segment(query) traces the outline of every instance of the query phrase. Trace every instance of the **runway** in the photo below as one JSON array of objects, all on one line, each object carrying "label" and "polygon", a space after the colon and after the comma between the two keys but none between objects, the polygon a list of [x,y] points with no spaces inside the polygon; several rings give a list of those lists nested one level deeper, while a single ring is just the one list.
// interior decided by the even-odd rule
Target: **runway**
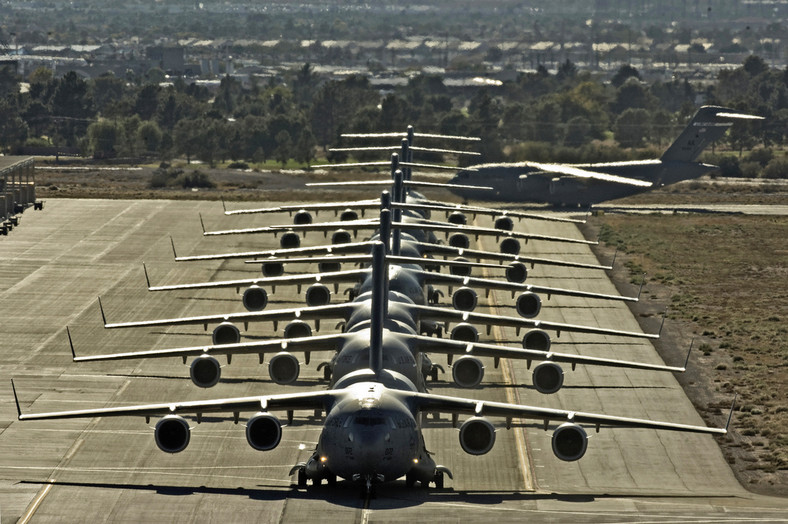
[{"label": "runway", "polygon": [[[0,522],[317,522],[328,517],[337,522],[515,522],[530,521],[619,522],[784,522],[788,500],[751,495],[738,484],[712,436],[605,427],[590,439],[587,455],[576,463],[562,463],[551,452],[550,435],[538,424],[507,430],[500,424],[495,447],[489,454],[475,457],[463,453],[449,419],[431,420],[424,431],[428,449],[455,474],[443,490],[407,489],[403,480],[380,488],[377,497],[365,503],[355,487],[341,481],[335,488],[294,489],[288,471],[311,453],[320,429],[309,413],[298,413],[275,451],[255,452],[246,442],[242,424],[208,419],[193,428],[190,447],[175,456],[162,453],[155,445],[152,428],[141,418],[18,422],[9,380],[14,377],[23,413],[281,392],[254,356],[234,357],[218,386],[204,391],[193,385],[180,358],[73,364],[65,331],[69,325],[78,355],[206,344],[210,336],[200,327],[104,330],[96,300],[100,295],[110,322],[241,311],[242,306],[233,289],[148,293],[141,266],[146,262],[153,284],[182,283],[252,276],[260,269],[237,261],[174,263],[169,237],[173,237],[180,256],[279,247],[271,235],[202,237],[197,213],[201,212],[209,230],[287,222],[286,214],[224,217],[218,202],[81,200],[49,199],[44,212],[26,213],[23,227],[0,239],[0,372],[6,381],[0,388]],[[430,390],[435,393],[702,425],[701,419],[671,374],[578,366],[567,374],[563,390],[546,397],[534,391],[525,362],[504,362],[498,370],[488,361],[483,388],[466,390],[454,387],[445,357],[433,356],[447,371]],[[543,304],[541,319],[639,331],[638,322],[623,303],[554,296]],[[604,357],[662,363],[652,345],[641,340],[562,333],[552,349]],[[528,279],[545,285],[616,294],[615,288],[602,271],[536,265]],[[523,252],[536,256],[597,263],[587,246],[530,241]],[[575,225],[527,220],[515,228],[580,239]],[[326,387],[316,367],[328,355],[314,354],[291,391]],[[499,315],[516,316],[509,293],[495,293],[479,302]],[[268,310],[303,302],[294,288],[277,287]],[[494,329],[491,336],[518,348],[523,333]],[[248,336],[275,336],[270,322],[250,325]],[[309,233],[303,245],[324,244],[323,234]],[[481,238],[481,248],[497,250],[493,238]],[[334,323],[323,323],[321,333],[334,330]],[[479,225],[491,226],[491,219],[478,217]],[[235,206],[277,205],[269,202]],[[728,410],[722,408],[720,426]]]}]

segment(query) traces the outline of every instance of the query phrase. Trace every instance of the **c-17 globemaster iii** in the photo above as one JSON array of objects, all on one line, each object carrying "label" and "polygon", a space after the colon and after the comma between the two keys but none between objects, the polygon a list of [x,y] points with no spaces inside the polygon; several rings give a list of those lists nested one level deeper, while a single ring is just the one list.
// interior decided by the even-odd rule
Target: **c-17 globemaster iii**
[{"label": "c-17 globemaster iii", "polygon": [[290,421],[294,410],[319,410],[327,413],[314,452],[307,461],[295,465],[292,472],[298,474],[298,485],[305,486],[308,478],[318,485],[324,479],[330,483],[339,477],[361,484],[364,495],[370,495],[379,483],[405,477],[407,486],[417,482],[443,487],[444,474],[452,475],[445,467],[437,465],[426,448],[420,421],[424,413],[451,413],[453,423],[458,424],[459,415],[470,415],[460,426],[459,439],[462,450],[473,455],[484,455],[494,447],[496,430],[489,417],[505,418],[508,427],[513,419],[543,420],[546,429],[550,421],[559,422],[552,436],[553,453],[563,461],[576,461],[586,453],[588,436],[581,423],[597,427],[629,427],[711,434],[726,434],[728,428],[715,428],[582,412],[430,394],[424,391],[405,375],[386,367],[386,354],[391,355],[397,342],[387,335],[387,265],[383,242],[373,247],[372,299],[368,346],[368,368],[355,370],[337,378],[329,390],[179,402],[171,401],[139,405],[30,414],[22,414],[19,399],[14,388],[18,418],[23,421],[118,416],[162,417],[155,425],[154,436],[158,447],[167,453],[179,453],[189,445],[191,428],[185,416],[193,415],[200,424],[205,413],[228,413],[237,423],[241,412],[253,413],[245,423],[246,440],[257,451],[269,451],[277,447],[282,439],[282,423],[270,411],[286,411]]},{"label": "c-17 globemaster iii", "polygon": [[[545,203],[556,205],[585,206],[624,197],[682,181],[697,178],[719,168],[713,165],[697,162],[699,155],[708,145],[722,137],[735,121],[746,120],[759,120],[763,118],[718,106],[702,106],[684,130],[659,159],[585,164],[564,164],[529,162],[473,165],[470,169],[461,171],[448,182],[457,186],[451,192],[467,199],[476,198],[486,200]],[[473,189],[466,186],[474,183],[492,187],[493,191]]]}]

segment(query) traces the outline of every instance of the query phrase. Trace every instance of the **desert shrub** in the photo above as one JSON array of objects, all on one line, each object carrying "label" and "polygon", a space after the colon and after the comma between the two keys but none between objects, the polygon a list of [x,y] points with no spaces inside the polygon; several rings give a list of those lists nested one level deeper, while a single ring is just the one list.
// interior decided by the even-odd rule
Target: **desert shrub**
[{"label": "desert shrub", "polygon": [[771,160],[762,171],[761,176],[769,179],[788,178],[788,157],[779,157]]}]

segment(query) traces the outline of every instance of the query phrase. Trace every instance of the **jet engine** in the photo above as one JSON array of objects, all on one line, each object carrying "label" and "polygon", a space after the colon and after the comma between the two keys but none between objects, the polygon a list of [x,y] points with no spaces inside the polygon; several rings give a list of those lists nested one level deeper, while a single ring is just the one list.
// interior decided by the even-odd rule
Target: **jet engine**
[{"label": "jet engine", "polygon": [[[453,265],[449,267],[450,274],[457,276],[470,276],[471,272],[471,266],[465,266]],[[469,260],[463,257],[455,257],[453,261],[462,262],[469,262]]]},{"label": "jet engine", "polygon": [[333,233],[331,239],[331,243],[335,245],[340,244],[350,243],[352,241],[352,237],[350,232],[343,229],[339,229]]},{"label": "jet engine", "polygon": [[451,330],[450,337],[453,340],[468,342],[478,342],[479,338],[477,327],[467,323],[459,323]]},{"label": "jet engine", "polygon": [[495,428],[487,419],[480,417],[471,417],[461,424],[459,438],[461,447],[467,453],[473,455],[482,455],[487,453],[493,448],[495,441]]},{"label": "jet engine", "polygon": [[297,358],[292,354],[285,352],[280,352],[273,356],[269,361],[269,375],[272,380],[278,384],[283,385],[291,384],[297,380],[300,372],[300,365]]},{"label": "jet engine", "polygon": [[468,388],[472,388],[478,386],[481,382],[484,376],[484,367],[481,361],[475,357],[466,355],[457,359],[452,366],[452,376],[454,381],[459,387]]},{"label": "jet engine", "polygon": [[549,351],[551,344],[551,340],[549,334],[543,330],[535,329],[525,333],[522,343],[524,349],[532,349],[542,351]]},{"label": "jet engine", "polygon": [[294,216],[293,221],[295,225],[305,225],[313,223],[313,218],[311,213],[304,209],[300,209],[302,210],[297,211]]},{"label": "jet engine", "polygon": [[458,211],[454,211],[448,215],[447,220],[450,223],[457,225],[467,225],[467,218],[465,214]]},{"label": "jet engine", "polygon": [[567,422],[559,426],[554,432],[552,436],[552,448],[556,457],[564,461],[575,461],[583,457],[587,448],[588,438],[587,434],[583,428],[576,424]]},{"label": "jet engine", "polygon": [[155,440],[158,448],[167,453],[177,453],[182,451],[188,446],[190,439],[190,429],[188,423],[183,417],[176,415],[167,415],[157,422],[154,432]]},{"label": "jet engine", "polygon": [[331,292],[324,284],[312,284],[307,289],[305,295],[307,305],[311,307],[326,305],[330,303],[331,296]]},{"label": "jet engine", "polygon": [[459,311],[472,311],[476,308],[478,301],[478,296],[475,290],[467,287],[461,287],[454,292],[452,296],[452,304],[453,308]]},{"label": "jet engine", "polygon": [[251,312],[260,311],[266,308],[268,301],[268,296],[266,290],[256,285],[252,285],[243,292],[242,299],[243,304],[246,309]]},{"label": "jet engine", "polygon": [[281,262],[271,262],[263,261],[261,267],[262,273],[264,277],[276,277],[280,276],[284,274],[284,264]]},{"label": "jet engine", "polygon": [[232,344],[240,342],[240,331],[236,326],[229,322],[222,322],[213,330],[212,337],[212,343],[215,345],[228,344]]},{"label": "jet engine", "polygon": [[563,386],[564,374],[562,368],[557,364],[553,362],[542,362],[535,367],[532,373],[533,386],[541,393],[546,394],[551,394],[556,392]]},{"label": "jet engine", "polygon": [[467,235],[460,233],[454,233],[449,236],[448,240],[448,244],[453,247],[463,249],[468,249],[470,245],[470,241]]},{"label": "jet engine", "polygon": [[516,307],[518,314],[525,318],[533,318],[537,316],[541,309],[541,299],[537,294],[530,292],[524,292],[517,298]]},{"label": "jet engine", "polygon": [[495,219],[494,224],[495,229],[498,229],[507,231],[511,231],[514,229],[514,225],[513,221],[510,217],[506,216],[500,216]]},{"label": "jet engine", "polygon": [[281,440],[282,435],[281,424],[279,420],[274,416],[265,412],[258,412],[249,419],[246,425],[246,438],[251,447],[259,451],[268,451],[277,447]]},{"label": "jet engine", "polygon": [[296,232],[292,231],[286,231],[281,235],[280,240],[280,247],[283,249],[294,249],[300,247],[300,238]]},{"label": "jet engine", "polygon": [[502,239],[500,245],[500,249],[501,253],[516,255],[520,253],[521,248],[520,243],[517,239],[509,237]]},{"label": "jet engine", "polygon": [[526,265],[521,262],[512,262],[506,267],[505,274],[508,282],[518,283],[522,283],[526,280],[528,272]]},{"label": "jet engine", "polygon": [[354,221],[359,219],[358,213],[354,210],[347,208],[340,214],[339,219],[341,221]]},{"label": "jet engine", "polygon": [[322,262],[318,263],[318,270],[320,273],[331,272],[336,272],[341,270],[341,263],[332,261],[330,262]]},{"label": "jet engine", "polygon": [[312,335],[312,330],[309,324],[301,320],[293,320],[286,325],[284,329],[284,338],[288,339],[308,337]]},{"label": "jet engine", "polygon": [[217,359],[209,355],[201,355],[192,361],[190,368],[190,377],[193,383],[199,387],[204,388],[210,388],[217,384],[221,375],[221,367]]}]

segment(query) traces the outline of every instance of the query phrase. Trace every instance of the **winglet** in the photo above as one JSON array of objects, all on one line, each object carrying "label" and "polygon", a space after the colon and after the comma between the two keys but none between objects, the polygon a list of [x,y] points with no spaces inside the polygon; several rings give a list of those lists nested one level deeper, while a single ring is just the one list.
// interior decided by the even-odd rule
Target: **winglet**
[{"label": "winglet", "polygon": [[638,301],[639,301],[644,284],[646,279],[645,280],[646,273],[643,273],[639,289],[637,296]]},{"label": "winglet", "polygon": [[174,258],[177,260],[178,256],[177,255],[176,249],[174,244],[174,240],[172,236],[170,235],[171,244]]},{"label": "winglet", "polygon": [[198,213],[199,216],[202,229],[204,236],[206,233],[206,231],[201,213]]},{"label": "winglet", "polygon": [[731,421],[734,410],[735,404],[737,398],[737,394],[735,394],[731,406],[728,418],[725,427],[725,431],[727,432]]},{"label": "winglet", "polygon": [[694,343],[694,338],[691,342],[685,361],[683,368],[686,370],[689,360],[691,351]]},{"label": "winglet", "polygon": [[615,262],[617,258],[617,254],[619,249],[620,248],[616,247],[613,258],[610,264],[610,268],[611,270],[614,266]]},{"label": "winglet", "polygon": [[583,218],[583,223],[586,223],[587,220],[590,215],[592,206],[590,203],[589,206],[587,208],[584,219]]},{"label": "winglet", "polygon": [[72,354],[72,359],[76,361],[76,357],[75,350],[73,344],[72,338],[71,336],[69,327],[68,326],[66,327],[68,339]]},{"label": "winglet", "polygon": [[661,332],[664,326],[667,314],[667,307],[663,313],[662,321],[659,329],[657,334],[661,336]]},{"label": "winglet", "polygon": [[227,214],[227,211],[225,202],[223,196],[221,196],[220,199],[222,204],[223,210],[224,213]]},{"label": "winglet", "polygon": [[151,290],[151,286],[148,273],[147,270],[146,265],[143,260],[143,267],[144,273],[146,280],[147,287],[149,291]]},{"label": "winglet", "polygon": [[17,411],[18,415],[18,418],[21,419],[22,414],[18,398],[13,379],[11,379],[11,384],[14,397]]},{"label": "winglet", "polygon": [[99,295],[98,300],[98,302],[103,322],[105,327],[106,327],[107,323],[105,315],[100,297]]}]

